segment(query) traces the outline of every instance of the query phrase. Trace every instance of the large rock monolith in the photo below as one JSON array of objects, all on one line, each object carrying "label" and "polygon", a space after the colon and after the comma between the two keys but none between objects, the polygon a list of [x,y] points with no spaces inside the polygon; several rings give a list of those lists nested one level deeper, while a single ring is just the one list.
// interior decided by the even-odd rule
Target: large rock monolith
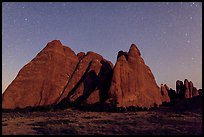
[{"label": "large rock monolith", "polygon": [[129,107],[131,106],[143,108],[148,108],[156,106],[162,104],[162,96],[160,90],[160,89],[157,85],[154,77],[150,69],[145,63],[141,56],[140,52],[136,45],[132,44],[130,48],[128,53],[126,52],[120,51],[118,54],[117,61],[114,67],[110,90],[109,91],[109,96],[110,98],[105,102],[107,103],[111,103],[117,107]]},{"label": "large rock monolith", "polygon": [[59,40],[55,40],[49,43],[48,43],[46,47],[32,60],[21,69],[16,77],[8,87],[5,91],[2,98],[2,109],[10,109],[30,107],[43,106],[54,104],[58,99],[61,95],[65,86],[70,79],[71,76],[74,71],[79,60],[75,53],[70,48],[63,46]]}]

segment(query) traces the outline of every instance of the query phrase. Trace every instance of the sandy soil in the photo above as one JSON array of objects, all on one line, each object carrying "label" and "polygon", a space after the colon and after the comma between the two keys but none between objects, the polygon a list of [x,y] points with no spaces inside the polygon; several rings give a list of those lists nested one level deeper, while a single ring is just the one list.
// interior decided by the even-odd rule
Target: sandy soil
[{"label": "sandy soil", "polygon": [[162,107],[154,110],[134,112],[122,112],[118,113],[108,112],[85,112],[77,110],[68,109],[54,112],[53,111],[43,112],[37,112],[21,113],[23,112],[11,113],[12,112],[7,113],[3,112],[2,115],[2,129],[3,135],[23,135],[28,134],[32,135],[41,134],[61,134],[69,134],[86,135],[84,134],[95,135],[99,134],[108,135],[132,135],[130,134],[139,135],[202,135],[202,107],[195,109],[192,111],[176,111],[171,108],[167,107]]}]

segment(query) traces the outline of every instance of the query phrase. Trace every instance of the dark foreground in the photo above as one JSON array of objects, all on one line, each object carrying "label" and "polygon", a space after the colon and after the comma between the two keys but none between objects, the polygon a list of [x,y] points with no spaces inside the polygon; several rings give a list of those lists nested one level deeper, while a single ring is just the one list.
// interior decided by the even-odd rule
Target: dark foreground
[{"label": "dark foreground", "polygon": [[27,113],[17,112],[2,113],[2,129],[3,135],[32,134],[30,135],[43,134],[69,134],[73,135],[98,134],[111,135],[115,134],[117,135],[121,134],[126,135],[132,134],[137,135],[202,135],[202,105],[200,100],[198,104],[194,103],[193,106],[188,103],[185,105],[181,103],[175,107],[169,106],[163,106],[158,109],[150,110],[146,111],[132,112],[85,112],[82,111],[69,109],[56,111],[56,112],[51,111],[45,112],[31,112]]}]

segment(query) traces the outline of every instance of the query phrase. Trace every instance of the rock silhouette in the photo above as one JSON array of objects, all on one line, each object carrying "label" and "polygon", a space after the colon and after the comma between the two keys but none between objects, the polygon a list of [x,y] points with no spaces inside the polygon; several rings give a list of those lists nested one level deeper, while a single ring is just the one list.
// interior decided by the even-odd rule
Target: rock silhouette
[{"label": "rock silhouette", "polygon": [[49,106],[59,108],[87,106],[85,107],[98,105],[97,109],[105,108],[109,106],[123,110],[129,109],[133,110],[136,108],[149,108],[161,105],[164,102],[169,102],[177,98],[191,98],[200,94],[200,89],[199,91],[194,87],[192,82],[186,79],[184,82],[178,80],[176,83],[176,92],[165,84],[161,86],[161,90],[157,85],[155,79],[149,67],[145,63],[141,56],[140,52],[136,45],[132,44],[128,52],[120,51],[118,52],[117,59],[115,66],[109,61],[105,59],[100,55],[90,51],[85,54],[84,52],[80,52],[76,55],[73,50],[65,46],[58,40],[53,41],[48,43],[44,49],[38,53],[34,59],[33,59],[21,69],[16,77],[3,93],[2,100],[2,109],[9,109],[43,107]]},{"label": "rock silhouette", "polygon": [[185,79],[184,81],[184,85],[181,85],[184,87],[181,87],[181,89],[182,93],[185,93],[180,95],[182,96],[178,96],[181,98],[187,98],[185,99],[190,98],[191,98],[195,96],[198,96],[199,94],[197,88],[193,86],[193,82],[192,81],[188,81],[188,79]]},{"label": "rock silhouette", "polygon": [[176,82],[176,92],[179,98],[185,97],[184,96],[184,86],[182,81],[178,80]]},{"label": "rock silhouette", "polygon": [[[178,80],[176,82],[176,91],[170,88],[169,90],[169,88],[165,83],[164,87],[165,86],[171,101],[179,100],[184,99],[192,98],[199,95],[199,93],[196,87],[193,86],[193,82],[192,81],[188,81],[188,79],[186,79],[185,78],[184,83],[182,81]],[[161,87],[161,90],[163,90],[165,89]]]}]

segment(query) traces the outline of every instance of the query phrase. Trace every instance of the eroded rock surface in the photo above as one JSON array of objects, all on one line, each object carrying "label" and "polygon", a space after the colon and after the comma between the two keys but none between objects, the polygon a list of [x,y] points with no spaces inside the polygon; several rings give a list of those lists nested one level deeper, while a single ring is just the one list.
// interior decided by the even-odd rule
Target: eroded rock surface
[{"label": "eroded rock surface", "polygon": [[166,103],[170,102],[170,98],[168,94],[169,89],[166,84],[161,84],[161,92],[162,98],[162,102],[166,102]]},{"label": "eroded rock surface", "polygon": [[113,75],[109,92],[109,97],[110,97],[107,102],[107,103],[111,103],[117,106],[118,107],[128,107],[132,106],[144,108],[148,108],[162,104],[162,96],[160,92],[160,90],[156,83],[155,79],[149,67],[145,65],[144,61],[141,56],[140,52],[136,45],[132,44],[130,48],[128,54],[127,52],[119,51],[118,56],[118,58],[115,67],[114,65]]},{"label": "eroded rock surface", "polygon": [[2,99],[2,107],[5,109],[13,109],[17,107],[22,108],[29,106],[40,106],[49,105],[55,103],[61,94],[67,82],[69,81],[70,77],[74,71],[76,66],[78,62],[78,58],[74,52],[69,48],[62,45],[60,41],[56,40],[48,43],[46,47],[39,53],[37,55],[34,59],[24,66],[20,71],[17,76],[4,92]]},{"label": "eroded rock surface", "polygon": [[140,52],[136,45],[132,44],[128,52],[119,51],[117,57],[117,61],[114,67],[112,63],[96,53],[90,51],[85,54],[84,52],[80,52],[76,55],[69,47],[63,46],[58,39],[48,43],[44,49],[32,60],[21,69],[16,77],[8,87],[3,94],[2,101],[2,109],[12,109],[19,108],[48,106],[52,105],[59,108],[61,107],[65,108],[68,106],[76,106],[80,105],[85,106],[99,104],[100,108],[97,109],[105,108],[110,105],[116,108],[122,109],[149,108],[162,105],[162,102],[169,102],[176,99],[191,98],[199,95],[200,92],[194,87],[192,82],[185,79],[184,83],[178,79],[176,82],[176,92],[165,84],[161,86],[161,90],[157,85],[155,79],[149,67],[145,63],[141,56]]}]

